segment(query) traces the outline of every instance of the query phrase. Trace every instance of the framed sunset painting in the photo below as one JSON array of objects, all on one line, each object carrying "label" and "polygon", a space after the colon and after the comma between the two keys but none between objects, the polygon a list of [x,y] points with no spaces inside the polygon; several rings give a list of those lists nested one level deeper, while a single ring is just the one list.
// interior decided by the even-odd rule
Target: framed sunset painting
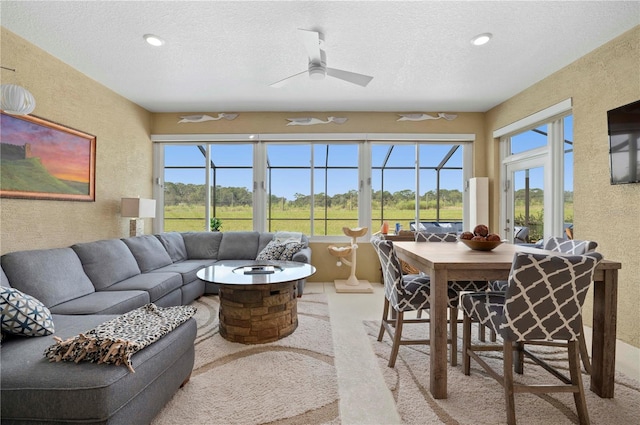
[{"label": "framed sunset painting", "polygon": [[86,201],[95,201],[95,165],[96,137],[34,116],[17,116],[0,113],[0,197],[11,198]]}]

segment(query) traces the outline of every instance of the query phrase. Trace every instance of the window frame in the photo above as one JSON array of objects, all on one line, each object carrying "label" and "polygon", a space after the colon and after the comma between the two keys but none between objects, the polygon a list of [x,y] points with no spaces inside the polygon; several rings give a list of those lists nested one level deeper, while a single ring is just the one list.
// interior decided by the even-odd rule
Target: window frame
[{"label": "window frame", "polygon": [[[492,136],[500,141],[500,180],[502,189],[500,200],[502,206],[500,210],[500,227],[513,229],[513,226],[508,224],[506,219],[513,219],[513,212],[510,208],[508,194],[512,184],[508,170],[511,165],[537,158],[543,157],[545,165],[544,184],[544,210],[551,213],[545,213],[544,222],[544,241],[553,236],[563,237],[564,233],[564,130],[565,118],[573,114],[571,97],[558,103],[494,131]],[[511,155],[510,145],[512,136],[540,127],[542,125],[547,125],[547,145]]]},{"label": "window frame", "polygon": [[[476,139],[476,134],[462,133],[441,134],[433,133],[293,133],[277,134],[151,134],[153,146],[153,195],[157,202],[156,218],[153,222],[153,232],[158,233],[163,232],[164,214],[163,210],[164,200],[164,144],[179,144],[204,145],[233,142],[254,144],[253,153],[253,226],[256,231],[267,231],[267,190],[266,186],[267,166],[267,144],[272,143],[295,143],[310,144],[314,142],[327,144],[340,143],[358,144],[358,176],[359,180],[358,211],[359,226],[368,227],[371,222],[371,143],[401,144],[414,143],[417,151],[420,143],[460,144],[463,148],[463,222],[467,223],[469,219],[469,203],[468,181],[474,176],[473,157],[473,146]],[[311,236],[310,241],[333,242],[344,242],[349,240],[346,236]],[[376,231],[369,230],[367,239]],[[419,216],[418,204],[416,204],[416,216]],[[207,147],[208,155],[211,150]]]}]

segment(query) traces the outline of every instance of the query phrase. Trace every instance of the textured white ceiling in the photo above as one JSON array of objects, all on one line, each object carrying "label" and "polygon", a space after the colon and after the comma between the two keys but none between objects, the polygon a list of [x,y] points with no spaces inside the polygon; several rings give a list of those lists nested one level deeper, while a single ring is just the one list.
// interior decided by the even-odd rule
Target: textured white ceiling
[{"label": "textured white ceiling", "polygon": [[[536,1],[253,1],[1,1],[1,25],[123,96],[152,112],[323,111],[486,111],[640,23],[640,1]],[[307,57],[297,28],[317,30],[325,33],[327,66],[375,76],[366,89],[330,77],[319,81],[303,79],[277,90],[268,85],[307,68]],[[493,32],[493,41],[482,47],[471,46],[470,38],[482,32]],[[150,32],[167,40],[163,48],[151,48],[141,36]]]}]

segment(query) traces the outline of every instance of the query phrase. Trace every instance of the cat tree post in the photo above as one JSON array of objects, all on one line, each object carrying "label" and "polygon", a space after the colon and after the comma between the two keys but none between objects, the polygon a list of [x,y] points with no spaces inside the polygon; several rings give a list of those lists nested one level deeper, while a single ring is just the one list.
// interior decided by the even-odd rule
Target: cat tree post
[{"label": "cat tree post", "polygon": [[350,266],[350,275],[346,280],[342,279],[334,280],[337,293],[372,293],[373,289],[370,283],[366,280],[360,280],[355,276],[356,264],[356,256],[358,246],[356,242],[356,238],[363,236],[367,233],[368,228],[351,228],[343,227],[343,231],[347,236],[351,237],[351,245],[342,247],[328,246],[330,254],[339,258],[337,264],[339,268],[343,263]]}]

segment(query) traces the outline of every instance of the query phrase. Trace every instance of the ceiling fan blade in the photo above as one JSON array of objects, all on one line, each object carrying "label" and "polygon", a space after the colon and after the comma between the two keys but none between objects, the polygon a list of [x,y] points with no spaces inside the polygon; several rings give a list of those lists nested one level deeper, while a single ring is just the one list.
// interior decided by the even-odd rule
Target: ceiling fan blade
[{"label": "ceiling fan blade", "polygon": [[316,31],[301,29],[299,29],[302,33],[303,42],[306,50],[309,57],[309,61],[318,64],[322,64],[323,60],[322,54],[320,46],[321,38],[321,34]]},{"label": "ceiling fan blade", "polygon": [[269,85],[271,86],[270,87],[278,88],[282,87],[292,81],[304,75],[308,74],[308,70],[307,70],[300,72],[273,83]]},{"label": "ceiling fan blade", "polygon": [[327,68],[327,75],[336,78],[341,79],[348,82],[359,85],[365,88],[374,77],[333,68]]}]

